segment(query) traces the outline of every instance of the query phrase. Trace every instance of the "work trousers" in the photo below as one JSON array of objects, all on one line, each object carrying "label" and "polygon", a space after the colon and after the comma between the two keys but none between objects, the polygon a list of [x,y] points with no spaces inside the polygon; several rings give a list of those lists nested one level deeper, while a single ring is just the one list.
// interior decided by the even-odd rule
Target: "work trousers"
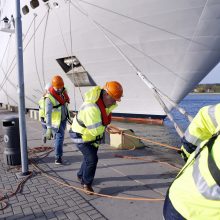
[{"label": "work trousers", "polygon": [[61,157],[63,154],[63,146],[65,131],[67,120],[62,120],[59,129],[53,129],[53,132],[55,140],[54,143],[55,155],[56,159],[57,157]]},{"label": "work trousers", "polygon": [[91,185],[92,185],[94,178],[98,161],[98,155],[97,157],[98,147],[93,146],[93,144],[91,143],[80,143],[82,144],[77,144],[78,149],[82,152],[83,156],[83,159],[80,170],[78,171],[77,176],[81,179],[82,183],[82,184]]},{"label": "work trousers", "polygon": [[171,201],[170,201],[168,193],[167,193],[164,204],[163,211],[163,216],[165,220],[185,220],[185,219],[173,206]]}]

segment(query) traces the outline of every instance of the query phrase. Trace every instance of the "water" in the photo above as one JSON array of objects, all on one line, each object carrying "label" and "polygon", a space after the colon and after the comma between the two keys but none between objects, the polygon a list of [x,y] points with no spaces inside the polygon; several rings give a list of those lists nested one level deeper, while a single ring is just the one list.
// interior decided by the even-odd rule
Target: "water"
[{"label": "water", "polygon": [[[220,102],[220,94],[189,94],[189,95],[185,97],[179,105],[181,107],[185,109],[190,115],[194,117],[196,115],[200,108],[201,108],[204,106],[210,105],[214,105]],[[182,128],[185,131],[189,124],[188,120],[181,114],[176,110],[174,110],[171,112],[175,120]],[[166,119],[165,122],[165,126],[172,126],[171,121],[170,123],[169,119]]]}]

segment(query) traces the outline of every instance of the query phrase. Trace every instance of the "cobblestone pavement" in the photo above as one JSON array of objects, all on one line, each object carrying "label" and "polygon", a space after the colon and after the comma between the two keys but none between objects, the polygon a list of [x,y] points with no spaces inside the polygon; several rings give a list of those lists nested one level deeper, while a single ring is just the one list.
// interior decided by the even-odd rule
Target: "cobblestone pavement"
[{"label": "cobblestone pavement", "polygon": [[[111,149],[109,145],[104,145],[99,148],[99,161],[93,187],[96,192],[111,195],[113,198],[106,198],[95,196],[90,196],[74,189],[60,184],[41,174],[33,165],[29,164],[29,170],[33,172],[32,176],[25,182],[23,188],[15,196],[10,196],[12,191],[16,190],[19,182],[24,180],[17,175],[22,170],[18,167],[10,167],[5,164],[3,158],[4,145],[3,138],[4,130],[0,125],[0,201],[3,196],[7,197],[4,201],[8,204],[7,208],[0,210],[0,220],[18,219],[22,220],[41,219],[80,219],[85,220],[89,219],[100,220],[106,219],[115,220],[162,220],[162,215],[163,201],[155,202],[137,201],[135,198],[162,198],[165,196],[167,189],[176,175],[177,170],[171,167],[150,161],[155,160],[171,161],[176,164],[177,158],[176,154],[169,154],[169,151],[150,145],[138,150],[121,150]],[[82,155],[72,143],[68,134],[66,134],[64,144],[63,165],[59,166],[54,164],[54,151],[42,159],[35,159],[35,161],[41,169],[63,182],[72,186],[81,187],[77,180],[76,175],[82,160]],[[42,146],[42,142],[41,138],[42,130],[40,123],[26,116],[27,136],[28,145],[29,149]],[[158,127],[127,124],[117,124],[122,127],[127,125],[132,129],[151,135],[151,138],[166,137],[170,137],[165,127]],[[147,161],[135,160],[124,160],[114,156],[117,154],[145,158]],[[0,120],[13,114],[1,109],[0,110]],[[116,200],[114,196],[134,198],[134,199]],[[48,141],[47,146],[52,147],[53,141]],[[1,207],[5,203],[0,203]]]},{"label": "cobblestone pavement", "polygon": [[[38,173],[33,171],[33,176],[27,180],[24,185],[23,190],[10,198],[5,200],[8,205],[8,207],[2,211],[0,211],[0,218],[9,220],[14,219],[30,220],[33,219],[75,219],[92,219],[96,220],[107,219],[101,214],[87,201],[77,192],[73,189],[61,186]],[[18,183],[22,179],[17,178],[16,174],[19,171],[14,168],[9,169],[9,167],[2,163],[3,159],[2,154],[2,143],[1,145],[1,154],[0,161],[1,159],[0,167],[1,165],[0,174],[0,192],[4,195],[10,194],[10,192],[16,189]],[[47,170],[47,165],[40,165],[46,172]],[[56,172],[51,174],[54,176],[57,176]],[[30,166],[30,170],[33,170],[32,166]]]},{"label": "cobblestone pavement", "polygon": [[[10,198],[5,200],[9,206],[7,208],[0,212],[0,219],[8,219],[6,220],[17,219],[27,220],[36,219],[61,219],[92,219],[96,220],[107,219],[100,213],[87,201],[77,192],[73,189],[61,186],[38,173],[33,171],[33,176],[27,180],[25,184],[21,193],[18,193]],[[1,146],[1,154],[0,161],[1,159],[0,167],[1,165],[0,174],[0,190],[1,194],[6,195],[11,193],[9,192],[16,189],[18,182],[22,180],[16,177],[16,173],[19,172],[15,168],[11,169],[3,163],[2,150],[2,143]],[[47,166],[42,164],[41,166],[46,172]],[[57,176],[57,174],[53,172],[52,176]],[[32,166],[30,166],[30,170],[33,170]]]},{"label": "cobblestone pavement", "polygon": [[[42,175],[38,172],[34,171],[31,177],[24,184],[22,191],[11,197],[11,191],[15,191],[19,182],[24,179],[16,175],[21,171],[20,167],[9,166],[4,163],[3,155],[4,147],[2,129],[0,131],[0,198],[4,196],[9,198],[2,200],[7,203],[7,207],[0,211],[0,220],[6,220],[19,219],[26,220],[37,219],[41,220],[46,219],[56,220],[67,219],[81,219],[85,220],[90,219],[99,220],[106,219],[95,207],[80,194],[73,189],[62,186]],[[40,166],[43,170],[50,172],[55,178],[60,176],[45,163],[41,163]],[[33,166],[29,165],[29,170],[35,170]],[[0,110],[1,118],[4,111]],[[0,206],[2,207],[5,204],[1,202]]]}]

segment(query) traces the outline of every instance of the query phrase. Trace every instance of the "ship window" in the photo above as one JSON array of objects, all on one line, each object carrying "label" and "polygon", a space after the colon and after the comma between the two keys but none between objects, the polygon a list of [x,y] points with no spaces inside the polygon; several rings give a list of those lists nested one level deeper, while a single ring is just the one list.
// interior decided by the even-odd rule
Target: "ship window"
[{"label": "ship window", "polygon": [[22,9],[23,14],[25,15],[29,13],[29,9],[27,5],[25,5]]},{"label": "ship window", "polygon": [[74,85],[76,87],[92,86],[96,86],[96,84],[92,78],[89,74],[81,64],[78,59],[74,56],[70,57],[68,57],[57,59],[58,64],[59,64],[66,74],[67,76],[71,81]]},{"label": "ship window", "polygon": [[31,0],[30,3],[31,7],[34,9],[38,7],[39,5],[39,1],[37,0]]}]

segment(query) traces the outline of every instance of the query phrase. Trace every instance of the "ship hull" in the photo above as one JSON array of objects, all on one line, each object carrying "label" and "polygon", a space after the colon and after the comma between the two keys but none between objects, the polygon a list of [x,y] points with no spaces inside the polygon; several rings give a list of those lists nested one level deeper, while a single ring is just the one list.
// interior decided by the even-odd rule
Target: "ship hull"
[{"label": "ship hull", "polygon": [[[38,109],[38,101],[44,92],[45,86],[53,76],[58,74],[62,76],[69,93],[71,100],[70,109],[74,111],[78,110],[83,101],[83,94],[95,84],[102,86],[106,81],[117,80],[123,85],[124,95],[115,112],[117,116],[164,118],[166,113],[158,98],[164,102],[169,112],[173,108],[169,100],[178,103],[208,74],[220,60],[220,28],[219,24],[220,10],[220,3],[216,1],[205,2],[201,0],[197,1],[184,0],[178,1],[170,0],[166,1],[160,0],[145,0],[135,1],[131,0],[115,1],[110,0],[100,1],[96,0],[90,1],[49,1],[45,3],[39,0],[39,6],[35,7],[30,5],[30,1],[23,0],[21,3],[23,32],[25,97],[26,108],[33,109]],[[5,32],[0,32],[1,47],[0,52],[1,67],[0,80],[1,85],[0,96],[0,103],[9,104],[13,106],[18,106],[18,94],[15,35]],[[85,72],[82,76],[71,74],[73,70],[65,69],[64,60],[72,57],[76,57]],[[14,7],[11,1],[5,1],[4,8],[1,13],[2,17],[14,15]],[[83,78],[86,73],[92,83],[91,86],[73,86],[79,81],[88,80]],[[144,74],[146,78],[156,89],[149,88],[137,75],[137,70]],[[28,14],[23,15],[25,5],[29,10]],[[155,97],[155,90],[163,94]]]}]

